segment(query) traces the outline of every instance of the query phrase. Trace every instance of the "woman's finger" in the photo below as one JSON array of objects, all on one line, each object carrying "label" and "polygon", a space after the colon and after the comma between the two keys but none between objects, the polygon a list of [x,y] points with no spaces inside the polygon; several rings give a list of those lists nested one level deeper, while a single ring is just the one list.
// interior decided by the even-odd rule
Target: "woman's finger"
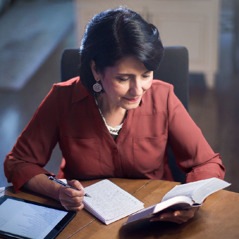
[{"label": "woman's finger", "polygon": [[186,222],[194,217],[195,214],[198,209],[199,208],[189,208],[191,209],[183,210],[177,210],[173,212],[169,212],[163,213],[150,219],[150,221],[165,221],[174,222],[180,224]]},{"label": "woman's finger", "polygon": [[84,192],[75,189],[63,187],[60,187],[59,192],[59,200],[62,206],[68,210],[80,210],[84,207],[83,200],[84,196]]}]

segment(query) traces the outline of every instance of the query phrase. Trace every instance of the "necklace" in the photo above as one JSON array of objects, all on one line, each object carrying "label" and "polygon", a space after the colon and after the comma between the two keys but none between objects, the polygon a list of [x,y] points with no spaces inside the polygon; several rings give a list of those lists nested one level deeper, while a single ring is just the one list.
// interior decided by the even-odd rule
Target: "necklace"
[{"label": "necklace", "polygon": [[96,105],[98,106],[98,109],[102,118],[104,123],[111,135],[115,135],[117,136],[123,125],[123,123],[117,126],[113,127],[109,126],[106,121],[100,108],[99,109],[99,105],[97,99],[95,98]]}]

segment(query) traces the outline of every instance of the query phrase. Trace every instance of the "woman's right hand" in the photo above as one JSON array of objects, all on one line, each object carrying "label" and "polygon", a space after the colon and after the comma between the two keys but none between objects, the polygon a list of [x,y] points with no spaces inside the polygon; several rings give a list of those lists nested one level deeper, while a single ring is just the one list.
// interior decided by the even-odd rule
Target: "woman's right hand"
[{"label": "woman's right hand", "polygon": [[62,206],[67,210],[71,210],[78,211],[83,209],[84,205],[83,203],[84,193],[83,187],[79,181],[75,180],[70,180],[72,181],[68,181],[68,184],[75,189],[70,188],[61,186],[59,189],[59,200]]},{"label": "woman's right hand", "polygon": [[56,200],[60,201],[61,205],[67,210],[74,210],[78,211],[82,209],[83,209],[84,205],[83,203],[84,193],[83,187],[79,181],[75,180],[68,181],[68,184],[75,189],[70,188],[62,186],[48,179],[48,176],[44,174],[40,174],[33,177],[24,184],[24,188],[25,188],[32,191],[52,198]]}]

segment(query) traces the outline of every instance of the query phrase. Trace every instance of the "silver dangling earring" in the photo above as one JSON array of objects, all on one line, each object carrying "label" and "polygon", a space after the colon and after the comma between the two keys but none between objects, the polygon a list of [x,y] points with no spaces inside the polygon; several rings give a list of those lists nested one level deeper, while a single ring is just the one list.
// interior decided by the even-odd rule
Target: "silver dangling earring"
[{"label": "silver dangling earring", "polygon": [[93,89],[95,93],[100,93],[102,90],[102,85],[100,83],[96,82],[93,86]]}]

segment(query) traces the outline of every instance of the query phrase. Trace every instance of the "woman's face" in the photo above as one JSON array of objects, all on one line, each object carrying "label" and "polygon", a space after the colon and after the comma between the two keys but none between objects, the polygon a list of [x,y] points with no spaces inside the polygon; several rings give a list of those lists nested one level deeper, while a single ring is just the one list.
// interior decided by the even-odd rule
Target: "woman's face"
[{"label": "woman's face", "polygon": [[92,65],[92,71],[94,76],[96,80],[101,80],[102,85],[105,93],[102,94],[103,104],[111,109],[120,107],[127,110],[133,109],[138,107],[140,103],[141,99],[143,95],[151,86],[153,78],[153,72],[146,69],[143,63],[134,57],[125,57],[116,62],[116,64],[112,67],[107,67],[104,72],[104,74],[100,74],[96,72]]}]

